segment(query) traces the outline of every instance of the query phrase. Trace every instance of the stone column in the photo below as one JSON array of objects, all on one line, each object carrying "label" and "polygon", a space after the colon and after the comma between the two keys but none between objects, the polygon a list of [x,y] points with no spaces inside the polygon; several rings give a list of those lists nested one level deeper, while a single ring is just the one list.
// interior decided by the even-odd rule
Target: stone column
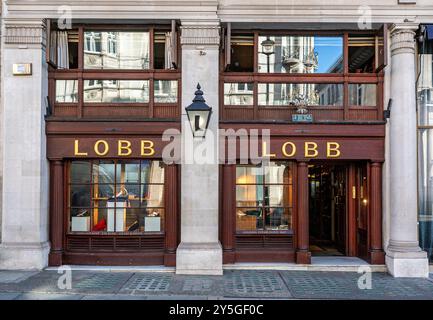
[{"label": "stone column", "polygon": [[[222,249],[219,240],[218,226],[219,200],[218,142],[219,106],[218,102],[219,46],[220,39],[219,30],[219,22],[214,20],[198,21],[188,21],[182,20],[181,33],[182,57],[181,65],[182,69],[182,142],[183,148],[181,174],[181,242],[177,250],[176,265],[176,274],[203,274],[218,275],[222,274]],[[212,108],[212,112],[209,125],[205,139],[193,138],[192,131],[184,108],[192,103],[197,84],[200,83],[207,104]]]},{"label": "stone column", "polygon": [[[12,21],[4,20],[4,39],[2,72],[3,128],[3,165],[2,242],[0,246],[0,269],[40,269],[47,266],[49,249],[48,236],[48,199],[49,195],[48,162],[46,158],[46,141],[44,116],[46,107],[45,100],[48,90],[47,66],[45,62],[45,26],[42,20],[29,20],[23,21]],[[32,74],[24,76],[14,76],[12,71],[14,63],[32,63]]]},{"label": "stone column", "polygon": [[420,249],[418,241],[417,210],[417,199],[416,195],[417,185],[417,158],[416,103],[415,76],[416,72],[415,63],[415,32],[417,25],[402,24],[392,26],[391,31],[391,98],[393,102],[392,106],[391,117],[389,121],[390,157],[390,209],[391,213],[389,246],[386,251],[386,264],[390,273],[396,277],[428,277],[428,262],[426,253]]}]

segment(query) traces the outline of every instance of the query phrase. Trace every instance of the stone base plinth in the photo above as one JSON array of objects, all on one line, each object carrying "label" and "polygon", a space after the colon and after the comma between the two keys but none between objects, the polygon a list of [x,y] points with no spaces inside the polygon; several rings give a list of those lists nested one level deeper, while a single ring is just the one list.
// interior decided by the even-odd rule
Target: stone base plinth
[{"label": "stone base plinth", "polygon": [[386,255],[386,264],[388,271],[392,276],[397,277],[427,278],[429,274],[429,264],[426,252],[422,251],[410,252],[398,252],[388,251]]},{"label": "stone base plinth", "polygon": [[41,270],[48,266],[48,256],[50,249],[48,241],[43,243],[2,243],[0,246],[0,270]]},{"label": "stone base plinth", "polygon": [[222,262],[222,248],[219,242],[213,243],[184,243],[182,242],[177,249],[176,260],[176,274],[209,275],[223,275]]}]

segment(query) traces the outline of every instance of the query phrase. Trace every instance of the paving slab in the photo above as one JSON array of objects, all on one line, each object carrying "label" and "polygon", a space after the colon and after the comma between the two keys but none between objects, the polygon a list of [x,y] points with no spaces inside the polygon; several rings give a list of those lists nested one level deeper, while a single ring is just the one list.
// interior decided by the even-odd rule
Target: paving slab
[{"label": "paving slab", "polygon": [[83,297],[83,295],[73,294],[57,294],[47,293],[31,292],[27,292],[29,293],[24,293],[17,297],[17,300],[81,300]]},{"label": "paving slab", "polygon": [[0,294],[0,300],[13,300],[15,299],[23,293],[17,292],[3,292],[1,293]]},{"label": "paving slab", "polygon": [[39,271],[16,271],[2,270],[4,271],[0,271],[0,284],[13,283],[19,283],[39,273]]}]

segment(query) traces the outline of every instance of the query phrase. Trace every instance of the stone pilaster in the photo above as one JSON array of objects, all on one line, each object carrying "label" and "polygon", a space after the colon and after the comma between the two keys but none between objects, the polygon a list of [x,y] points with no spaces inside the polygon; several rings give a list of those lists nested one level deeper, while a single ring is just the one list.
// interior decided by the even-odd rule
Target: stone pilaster
[{"label": "stone pilaster", "polygon": [[[219,196],[218,143],[218,122],[219,116],[218,107],[219,41],[219,21],[183,21],[181,28],[182,62],[182,144],[183,148],[181,172],[181,242],[177,250],[176,265],[176,273],[181,274],[209,274],[218,275],[222,274],[222,250],[218,235],[219,215],[218,200]],[[213,109],[205,139],[194,139],[191,128],[184,109],[192,102],[197,83],[200,83],[206,103]]]},{"label": "stone pilaster", "polygon": [[[47,66],[45,62],[45,21],[29,19],[25,21],[8,20],[4,21],[3,63],[1,72],[2,78],[2,93],[3,112],[2,116],[3,130],[3,144],[2,237],[0,248],[0,269],[41,269],[47,265],[49,248],[48,235],[48,199],[49,195],[48,170],[48,163],[46,159],[46,144],[44,116],[48,82],[47,78]],[[12,72],[14,63],[32,63],[32,74],[27,76],[14,76]]]},{"label": "stone pilaster", "polygon": [[417,154],[416,123],[415,56],[415,31],[418,26],[403,24],[391,26],[391,98],[393,102],[389,125],[390,153],[390,208],[391,212],[390,229],[390,239],[386,254],[386,262],[389,272],[396,277],[428,277],[428,262],[426,253],[419,248],[417,228],[417,199],[416,195],[417,185]]}]

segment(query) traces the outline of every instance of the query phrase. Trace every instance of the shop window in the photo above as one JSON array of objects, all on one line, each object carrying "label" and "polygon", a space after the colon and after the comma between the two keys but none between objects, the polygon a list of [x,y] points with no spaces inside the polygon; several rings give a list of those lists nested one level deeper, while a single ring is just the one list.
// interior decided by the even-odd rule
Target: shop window
[{"label": "shop window", "polygon": [[75,232],[162,232],[164,228],[164,167],[161,161],[127,161],[95,160],[93,161],[71,161],[70,166],[70,175],[68,187],[69,198],[68,202],[69,220],[69,231]]},{"label": "shop window", "polygon": [[231,48],[231,56],[230,63],[226,71],[241,72],[254,72],[254,35],[233,35],[230,42]]},{"label": "shop window", "polygon": [[376,43],[376,37],[371,35],[349,35],[348,42],[348,67],[350,73],[369,73],[374,72],[375,57]]},{"label": "shop window", "polygon": [[292,167],[290,162],[272,162],[267,165],[255,166],[245,166],[239,165],[236,169],[236,227],[237,231],[267,231],[288,230],[292,228],[293,188],[293,184]]},{"label": "shop window", "polygon": [[78,100],[78,81],[76,80],[56,80],[55,94],[57,103],[76,103]]},{"label": "shop window", "polygon": [[328,36],[259,36],[258,41],[258,72],[263,73],[343,73],[343,36],[337,36],[332,37]]},{"label": "shop window", "polygon": [[323,84],[277,83],[258,83],[258,104],[262,106],[297,106],[301,104],[308,106],[343,106],[343,101],[344,89],[342,84]]},{"label": "shop window", "polygon": [[224,105],[253,105],[253,83],[224,83]]},{"label": "shop window", "polygon": [[151,68],[150,67],[149,32],[140,32],[130,31],[126,32],[102,31],[94,31],[88,30],[84,32],[84,69],[134,69],[143,70]]},{"label": "shop window", "polygon": [[178,91],[178,82],[175,80],[155,80],[154,83],[154,102],[157,103],[177,103]]},{"label": "shop window", "polygon": [[84,102],[89,103],[149,103],[149,80],[84,80],[83,88],[84,94]]},{"label": "shop window", "polygon": [[349,105],[354,106],[376,106],[377,102],[376,97],[376,84],[349,84]]}]

